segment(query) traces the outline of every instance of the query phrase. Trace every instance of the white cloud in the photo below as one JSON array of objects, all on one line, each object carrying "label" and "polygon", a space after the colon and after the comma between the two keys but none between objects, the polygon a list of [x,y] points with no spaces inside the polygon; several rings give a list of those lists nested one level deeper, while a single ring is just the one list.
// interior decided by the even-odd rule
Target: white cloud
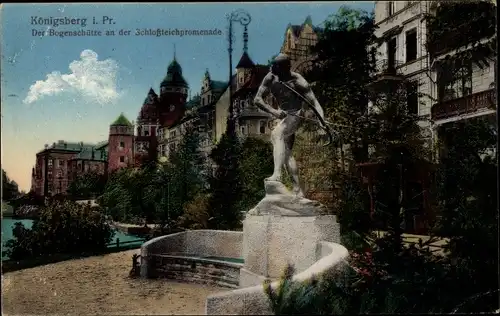
[{"label": "white cloud", "polygon": [[105,104],[116,100],[119,96],[117,89],[117,80],[118,64],[113,59],[99,60],[96,52],[87,49],[81,52],[79,60],[72,61],[69,65],[70,73],[66,74],[62,74],[56,70],[48,74],[46,80],[40,80],[31,85],[29,92],[23,102],[27,104],[35,102],[44,96],[53,96],[58,95],[64,92],[72,93],[76,93],[90,100],[101,104]]}]

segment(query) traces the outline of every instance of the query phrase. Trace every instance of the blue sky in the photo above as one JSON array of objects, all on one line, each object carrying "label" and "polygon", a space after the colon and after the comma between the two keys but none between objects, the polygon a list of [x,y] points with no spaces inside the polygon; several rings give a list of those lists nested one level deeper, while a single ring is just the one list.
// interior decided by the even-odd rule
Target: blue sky
[{"label": "blue sky", "polygon": [[[343,5],[370,11],[374,8],[374,2],[361,2],[276,3],[136,4],[3,4],[0,13],[1,28],[2,74],[1,90],[2,118],[2,166],[11,178],[19,184],[21,189],[28,190],[30,186],[31,169],[35,162],[35,154],[46,144],[50,144],[58,140],[96,142],[107,139],[109,125],[121,112],[134,121],[150,87],[159,92],[159,86],[173,57],[175,43],[177,59],[183,68],[183,72],[193,94],[200,91],[201,82],[205,69],[209,69],[212,79],[227,80],[228,68],[227,37],[227,22],[225,15],[239,8],[246,10],[253,17],[249,27],[249,54],[255,63],[264,63],[280,49],[286,27],[289,23],[301,24],[309,14],[314,24],[319,24]],[[31,25],[32,17],[87,18],[87,25],[83,28],[76,25],[60,26],[52,29],[63,30],[132,30],[140,28],[219,29],[223,32],[221,36],[173,36],[153,37],[149,36],[53,37],[32,36],[33,29],[44,31],[51,28],[41,25]],[[237,63],[242,52],[242,37],[243,27],[236,25],[233,65]],[[103,16],[112,17],[115,23],[111,25],[92,25],[92,17],[101,22]]]}]

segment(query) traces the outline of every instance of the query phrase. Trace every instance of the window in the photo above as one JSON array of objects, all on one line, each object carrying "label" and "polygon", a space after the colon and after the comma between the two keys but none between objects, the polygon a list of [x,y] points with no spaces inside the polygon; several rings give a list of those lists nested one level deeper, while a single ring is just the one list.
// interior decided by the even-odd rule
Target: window
[{"label": "window", "polygon": [[52,171],[48,171],[47,173],[48,179],[52,179],[52,174],[53,176]]},{"label": "window", "polygon": [[57,159],[55,159],[55,168],[59,168],[60,164],[59,165],[59,160]]},{"label": "window", "polygon": [[410,62],[416,59],[417,57],[417,33],[416,29],[412,29],[412,30],[406,32],[406,62]]},{"label": "window", "polygon": [[418,115],[418,98],[419,100],[418,91],[418,82],[409,82],[407,85],[407,108],[409,113],[412,114]]},{"label": "window", "polygon": [[440,71],[438,80],[439,86],[439,98],[441,102],[464,97],[472,94],[472,63],[469,63],[458,65],[453,69],[453,67],[449,68],[445,68]]},{"label": "window", "polygon": [[261,134],[265,134],[266,132],[266,122],[264,121],[260,121],[259,124],[259,130]]},{"label": "window", "polygon": [[389,1],[388,4],[388,15],[389,17],[393,15],[396,11],[396,5],[395,1]]},{"label": "window", "polygon": [[126,147],[125,146],[125,143],[122,141],[120,141],[119,147],[122,148]]},{"label": "window", "polygon": [[48,161],[48,166],[52,167],[51,166],[53,165],[53,161],[54,160],[50,159]]},{"label": "window", "polygon": [[125,161],[125,157],[124,156],[120,156],[119,161],[121,162],[119,163],[124,163]]},{"label": "window", "polygon": [[241,133],[242,135],[246,135],[246,126],[242,126],[240,127]]},{"label": "window", "polygon": [[149,136],[149,131],[144,131],[144,136]]}]

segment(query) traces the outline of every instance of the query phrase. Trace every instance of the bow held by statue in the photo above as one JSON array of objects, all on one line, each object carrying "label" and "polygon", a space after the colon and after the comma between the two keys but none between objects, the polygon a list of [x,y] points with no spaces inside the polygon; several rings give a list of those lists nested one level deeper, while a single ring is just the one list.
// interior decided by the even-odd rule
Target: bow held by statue
[{"label": "bow held by statue", "polygon": [[306,103],[313,112],[318,120],[320,121],[320,128],[322,128],[327,134],[329,138],[329,141],[324,145],[325,147],[330,145],[333,143],[334,139],[333,135],[327,123],[314,106],[314,105],[301,94],[299,92],[292,88],[287,84],[281,81],[279,81],[280,83],[300,98]]}]

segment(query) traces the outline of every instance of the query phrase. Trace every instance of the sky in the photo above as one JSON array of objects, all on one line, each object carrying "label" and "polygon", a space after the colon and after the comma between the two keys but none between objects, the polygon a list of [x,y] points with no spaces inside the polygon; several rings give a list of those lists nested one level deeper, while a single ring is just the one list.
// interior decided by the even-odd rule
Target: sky
[{"label": "sky", "polygon": [[[122,112],[131,120],[135,120],[150,88],[159,93],[159,86],[175,53],[193,95],[199,92],[204,73],[207,68],[213,80],[227,81],[228,73],[227,29],[228,23],[226,16],[235,10],[242,9],[250,14],[248,53],[255,63],[265,63],[281,49],[287,24],[301,24],[309,14],[314,25],[320,24],[343,5],[370,11],[374,9],[374,2],[349,2],[265,3],[233,3],[133,4],[4,4],[0,6],[1,40],[1,104],[2,110],[1,163],[10,178],[18,183],[20,189],[28,191],[31,185],[31,169],[35,163],[36,155],[45,145],[61,140],[79,142],[97,142],[107,140],[110,123]],[[135,29],[149,29],[220,30],[220,35],[176,36],[134,36]],[[103,36],[76,36],[70,37],[40,36],[40,32],[79,31],[101,31]],[[234,34],[233,66],[241,56],[243,27],[235,23]],[[54,26],[39,24],[40,20],[50,18],[86,19],[86,23]],[[105,30],[115,30],[115,35],[105,36]],[[120,30],[131,30],[131,35],[120,35]]]}]

